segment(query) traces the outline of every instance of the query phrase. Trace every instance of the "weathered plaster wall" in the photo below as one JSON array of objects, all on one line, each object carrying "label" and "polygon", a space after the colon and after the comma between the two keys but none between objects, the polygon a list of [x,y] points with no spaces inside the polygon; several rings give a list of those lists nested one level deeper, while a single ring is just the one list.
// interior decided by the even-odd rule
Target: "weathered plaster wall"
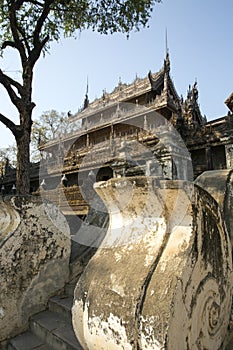
[{"label": "weathered plaster wall", "polygon": [[63,287],[69,275],[70,238],[68,226],[64,217],[52,204],[42,202],[40,198],[36,197],[14,197],[0,201],[0,224],[3,229],[5,238],[0,243],[0,343],[7,337],[18,333],[24,329],[27,325],[29,316],[45,307],[50,296]]},{"label": "weathered plaster wall", "polygon": [[3,201],[2,199],[0,207],[0,242],[8,235],[16,229],[20,222],[20,217],[18,211],[16,211],[12,205],[7,201]]},{"label": "weathered plaster wall", "polygon": [[96,184],[96,190],[104,201],[109,211],[110,217],[109,229],[100,248],[91,260],[76,286],[72,311],[73,324],[75,332],[84,349],[101,349],[116,350],[121,349],[134,350],[144,349],[155,350],[159,349],[178,350],[198,349],[217,350],[222,347],[225,339],[230,316],[232,284],[232,276],[231,245],[218,204],[209,194],[199,187],[182,181],[159,181],[155,178],[136,177],[130,178],[113,179],[103,183]]},{"label": "weathered plaster wall", "polygon": [[224,218],[230,237],[232,248],[233,246],[233,214],[232,210],[233,206],[233,169],[227,169],[225,170],[207,171],[202,174],[195,180],[195,184],[206,190],[217,202]]}]

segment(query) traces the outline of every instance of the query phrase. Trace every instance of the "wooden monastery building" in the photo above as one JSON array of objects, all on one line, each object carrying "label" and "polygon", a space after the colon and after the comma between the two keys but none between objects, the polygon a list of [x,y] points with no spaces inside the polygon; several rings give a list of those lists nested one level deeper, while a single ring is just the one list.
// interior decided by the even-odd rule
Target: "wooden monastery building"
[{"label": "wooden monastery building", "polygon": [[[97,181],[105,181],[112,177],[142,175],[151,175],[166,179],[179,179],[192,180],[205,171],[210,170],[232,168],[233,161],[233,94],[225,102],[229,109],[228,115],[219,119],[208,121],[202,115],[199,107],[197,83],[189,87],[186,98],[179,96],[170,75],[170,60],[167,52],[162,69],[156,73],[149,72],[148,76],[142,79],[137,78],[130,84],[124,84],[120,82],[113,92],[109,93],[104,91],[102,97],[89,103],[87,94],[85,99],[83,109],[76,114],[70,117],[70,122],[73,127],[70,133],[39,146],[42,157],[39,169],[39,176],[32,178],[33,190],[42,182],[43,192],[46,197],[59,205],[65,214],[86,215],[88,210],[88,196],[92,197],[92,184]],[[10,181],[4,180],[9,187]],[[69,205],[63,203],[67,201]]]}]

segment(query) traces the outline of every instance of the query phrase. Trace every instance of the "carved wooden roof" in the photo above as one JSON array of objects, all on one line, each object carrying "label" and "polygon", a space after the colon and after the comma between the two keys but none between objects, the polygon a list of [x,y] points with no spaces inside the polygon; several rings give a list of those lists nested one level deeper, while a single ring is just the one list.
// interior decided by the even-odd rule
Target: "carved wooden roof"
[{"label": "carved wooden roof", "polygon": [[141,79],[137,77],[133,82],[129,84],[125,84],[119,81],[119,83],[111,93],[104,91],[102,97],[95,99],[93,102],[89,103],[88,108],[86,108],[74,115],[73,118],[78,119],[82,119],[96,112],[111,106],[119,102],[125,102],[134,99],[147,93],[151,91],[157,92],[159,95],[163,90],[163,95],[167,94],[167,104],[170,99],[178,102],[180,99],[176,90],[173,82],[170,76],[170,61],[168,53],[166,57],[162,69],[155,73],[149,72],[147,77]]}]

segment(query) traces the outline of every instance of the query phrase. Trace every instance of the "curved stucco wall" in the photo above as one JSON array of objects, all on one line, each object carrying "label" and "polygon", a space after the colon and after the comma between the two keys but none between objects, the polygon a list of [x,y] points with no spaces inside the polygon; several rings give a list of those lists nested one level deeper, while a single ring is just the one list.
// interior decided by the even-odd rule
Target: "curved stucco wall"
[{"label": "curved stucco wall", "polygon": [[0,243],[11,233],[16,229],[20,222],[20,216],[17,210],[15,210],[12,200],[6,201],[2,200],[0,200]]},{"label": "curved stucco wall", "polygon": [[1,225],[4,229],[4,234],[5,238],[0,242],[0,268],[1,272],[0,277],[0,342],[12,335],[19,333],[27,327],[29,317],[34,313],[44,309],[50,296],[63,287],[69,275],[70,240],[69,229],[64,217],[53,204],[43,202],[39,197],[13,197],[0,201],[0,219]]},{"label": "curved stucco wall", "polygon": [[224,225],[221,211],[216,201],[206,192],[197,186],[181,181],[159,181],[155,178],[136,177],[109,180],[95,185],[96,190],[105,203],[110,215],[110,223],[108,231],[99,249],[88,265],[76,286],[72,311],[74,331],[85,350],[104,349],[114,350],[123,349],[178,350],[199,349],[218,350],[224,343],[230,316],[232,284],[232,268],[230,239]]},{"label": "curved stucco wall", "polygon": [[231,240],[232,248],[233,246],[233,217],[232,213],[233,203],[233,169],[226,169],[224,170],[207,171],[203,173],[195,180],[195,184],[206,190],[215,199],[219,206],[223,214],[224,218]]}]

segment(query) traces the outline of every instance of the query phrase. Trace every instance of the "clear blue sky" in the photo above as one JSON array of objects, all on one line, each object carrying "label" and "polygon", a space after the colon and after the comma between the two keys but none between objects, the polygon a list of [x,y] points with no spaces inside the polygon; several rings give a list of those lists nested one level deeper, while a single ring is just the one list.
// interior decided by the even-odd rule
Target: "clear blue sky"
[{"label": "clear blue sky", "polygon": [[[45,58],[41,58],[37,64],[34,76],[34,86],[33,97],[36,104],[33,114],[34,119],[46,111],[54,109],[60,112],[76,112],[83,103],[86,90],[87,76],[89,83],[89,100],[92,101],[96,97],[100,97],[104,88],[109,92],[118,84],[119,76],[123,83],[131,83],[135,78],[136,74],[142,78],[146,76],[149,70],[158,71],[162,66],[165,55],[165,33],[167,28],[169,49],[171,64],[171,75],[179,95],[185,96],[189,85],[194,83],[197,78],[199,93],[199,101],[202,114],[207,116],[208,121],[226,115],[228,110],[224,103],[225,100],[233,90],[233,65],[232,24],[233,0],[163,0],[162,4],[156,4],[150,23],[150,27],[131,34],[129,40],[122,34],[104,36],[88,31],[82,32],[77,39],[62,39],[59,44],[53,44],[49,53]],[[16,123],[18,119],[17,112],[11,105],[7,96],[2,88],[0,88],[0,112],[11,117]],[[0,60],[0,68],[7,71],[15,71],[19,69],[17,65],[17,58],[10,51],[6,58]],[[4,126],[0,123],[0,147],[4,147],[13,142],[11,135]],[[12,76],[17,77],[18,73],[14,72]]]}]

